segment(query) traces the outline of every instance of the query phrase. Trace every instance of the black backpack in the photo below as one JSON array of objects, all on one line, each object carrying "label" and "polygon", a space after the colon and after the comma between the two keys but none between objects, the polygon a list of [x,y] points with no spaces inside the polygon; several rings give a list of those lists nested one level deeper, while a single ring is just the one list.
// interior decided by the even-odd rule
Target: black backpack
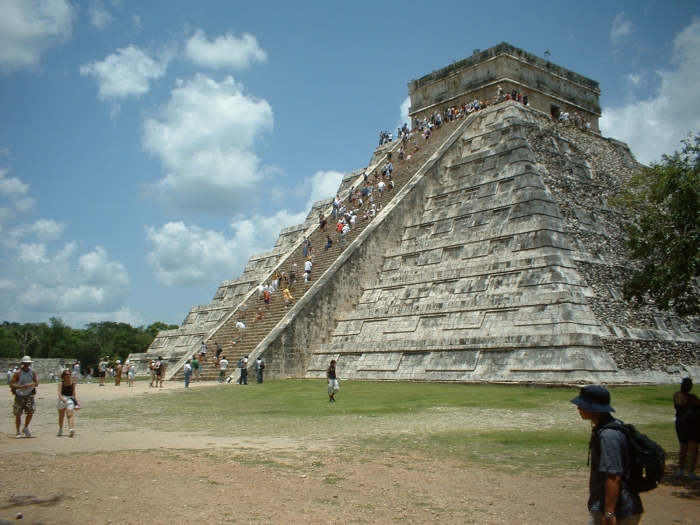
[{"label": "black backpack", "polygon": [[610,428],[623,432],[627,439],[630,454],[629,463],[629,470],[626,482],[628,487],[633,491],[639,493],[650,491],[657,487],[664,475],[665,467],[665,453],[661,446],[647,436],[641,433],[631,424],[620,424],[615,422],[605,425],[602,430]]},{"label": "black backpack", "polygon": [[237,367],[240,369],[242,369],[244,366],[244,362],[243,358],[240,358],[237,363]]}]

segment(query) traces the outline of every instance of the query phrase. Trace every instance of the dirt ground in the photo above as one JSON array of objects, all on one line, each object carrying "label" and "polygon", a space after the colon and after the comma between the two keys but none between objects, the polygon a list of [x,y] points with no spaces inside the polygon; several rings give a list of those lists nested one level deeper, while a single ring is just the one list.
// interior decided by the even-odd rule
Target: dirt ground
[{"label": "dirt ground", "polygon": [[[237,437],[234,427],[229,437],[215,437],[200,433],[157,432],[144,428],[128,430],[129,397],[173,394],[181,385],[169,384],[159,392],[138,381],[135,388],[89,385],[79,388],[83,404],[114,400],[115,410],[125,411],[124,426],[118,430],[95,419],[77,417],[75,438],[57,437],[54,386],[42,385],[37,397],[38,409],[31,427],[35,438],[15,439],[9,389],[2,389],[0,404],[6,407],[6,415],[0,422],[0,523],[95,525],[100,524],[271,523],[297,524],[336,523],[412,523],[544,524],[586,523],[587,474],[584,470],[569,477],[527,476],[474,468],[415,455],[374,455],[347,459],[334,441]],[[672,476],[673,457],[665,484],[642,497],[646,510],[643,524],[700,524],[700,482],[680,481]],[[265,462],[266,454],[275,455],[275,462]]]}]

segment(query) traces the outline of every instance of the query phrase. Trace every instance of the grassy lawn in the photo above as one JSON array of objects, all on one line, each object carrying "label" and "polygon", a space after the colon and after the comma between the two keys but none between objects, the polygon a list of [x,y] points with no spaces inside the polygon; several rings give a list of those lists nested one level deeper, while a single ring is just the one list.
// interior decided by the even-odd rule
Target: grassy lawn
[{"label": "grassy lawn", "polygon": [[[325,380],[267,380],[261,385],[223,385],[163,395],[139,397],[129,404],[129,420],[133,425],[171,432],[201,432],[214,436],[242,436],[258,439],[281,437],[299,440],[331,441],[337,454],[358,458],[380,455],[406,459],[413,454],[468,463],[506,471],[565,472],[585,466],[590,432],[589,423],[581,420],[575,407],[568,401],[577,395],[578,390],[503,386],[342,381],[337,403],[327,403]],[[612,403],[621,419],[634,424],[662,445],[671,457],[677,448],[673,426],[673,408],[671,399],[676,386],[655,387],[621,387],[612,390]],[[92,410],[93,417],[123,419],[124,413],[114,413],[106,405],[104,410]]]}]

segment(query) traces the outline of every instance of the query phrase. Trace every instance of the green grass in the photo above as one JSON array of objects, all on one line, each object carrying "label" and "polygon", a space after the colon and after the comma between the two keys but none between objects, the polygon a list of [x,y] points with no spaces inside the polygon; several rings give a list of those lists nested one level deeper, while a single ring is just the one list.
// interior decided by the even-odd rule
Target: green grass
[{"label": "green grass", "polygon": [[[129,418],[132,423],[163,431],[203,432],[213,436],[235,436],[261,438],[287,438],[299,441],[331,442],[332,454],[361,462],[369,457],[392,456],[407,465],[412,454],[480,465],[501,470],[520,472],[572,471],[585,467],[590,430],[589,423],[581,420],[575,407],[569,401],[579,393],[574,389],[535,388],[489,385],[365,382],[342,381],[337,403],[328,403],[325,380],[268,380],[262,385],[252,384],[246,387],[225,385],[155,396],[143,396],[130,401]],[[672,453],[677,447],[673,425],[672,386],[655,387],[620,387],[612,390],[612,403],[621,419],[633,423]],[[259,456],[249,455],[247,460],[282,469],[295,468],[287,453],[278,452]],[[103,410],[96,406],[82,417],[121,420],[123,413],[111,411],[107,402]],[[318,465],[323,463],[323,457],[314,460]]]}]

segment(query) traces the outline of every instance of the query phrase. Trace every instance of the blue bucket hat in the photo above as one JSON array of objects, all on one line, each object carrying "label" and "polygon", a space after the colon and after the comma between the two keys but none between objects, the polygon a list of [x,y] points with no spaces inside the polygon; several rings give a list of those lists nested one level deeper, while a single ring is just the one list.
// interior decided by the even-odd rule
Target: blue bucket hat
[{"label": "blue bucket hat", "polygon": [[571,400],[571,403],[589,412],[596,413],[606,413],[615,412],[614,408],[610,405],[610,393],[604,387],[596,385],[583,387],[580,391],[579,396]]}]

